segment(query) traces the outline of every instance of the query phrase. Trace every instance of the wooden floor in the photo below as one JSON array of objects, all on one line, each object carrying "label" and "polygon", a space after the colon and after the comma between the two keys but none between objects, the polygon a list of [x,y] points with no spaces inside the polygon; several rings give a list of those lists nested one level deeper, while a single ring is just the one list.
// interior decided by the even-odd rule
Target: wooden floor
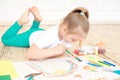
[{"label": "wooden floor", "polygon": [[[109,25],[105,24],[103,25],[98,24],[94,25],[96,24],[93,25],[93,24],[89,27],[91,27],[88,35],[87,38],[83,41],[82,46],[92,45],[96,45],[97,42],[102,41],[105,43],[106,51],[107,52],[103,55],[100,55],[104,58],[106,58],[118,64],[119,66],[120,64],[120,56],[119,58],[120,54],[120,25],[114,24],[113,25],[107,24]],[[8,60],[19,61],[23,61],[27,60],[26,56],[27,48],[25,48],[11,47],[5,46],[0,42],[0,60]],[[1,25],[0,28],[0,38],[4,32],[9,28],[9,25]],[[26,26],[22,28],[20,32],[23,32],[29,28],[29,26]],[[50,26],[43,26],[43,28],[48,28],[52,26]],[[76,48],[77,43],[75,44],[74,45],[72,49]]]}]

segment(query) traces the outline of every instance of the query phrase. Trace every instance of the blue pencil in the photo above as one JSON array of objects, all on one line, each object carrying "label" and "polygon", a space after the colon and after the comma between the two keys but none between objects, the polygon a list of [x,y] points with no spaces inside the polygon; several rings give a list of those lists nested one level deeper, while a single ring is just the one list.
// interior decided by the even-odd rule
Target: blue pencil
[{"label": "blue pencil", "polygon": [[104,60],[102,61],[107,64],[112,66],[116,66],[116,65]]}]

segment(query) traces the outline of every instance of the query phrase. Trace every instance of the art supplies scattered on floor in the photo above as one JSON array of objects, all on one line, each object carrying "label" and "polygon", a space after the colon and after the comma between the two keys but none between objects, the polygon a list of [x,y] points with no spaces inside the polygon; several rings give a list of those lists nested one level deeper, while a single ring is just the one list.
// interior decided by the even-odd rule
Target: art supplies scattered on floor
[{"label": "art supplies scattered on floor", "polygon": [[120,75],[120,68],[117,68],[115,64],[112,63],[97,56],[93,55],[89,55],[85,56],[86,60],[87,58],[88,60],[87,64],[96,68],[96,71],[98,71],[98,69],[102,71],[105,71],[114,73]]},{"label": "art supplies scattered on floor", "polygon": [[83,47],[79,48],[81,49],[76,49],[74,50],[74,54],[79,55],[77,56],[82,56],[88,54],[98,54],[98,47],[96,46],[85,46]]},{"label": "art supplies scattered on floor", "polygon": [[113,67],[117,66],[109,61],[103,59],[98,56],[94,55],[87,55],[83,57],[89,61],[89,65],[91,62],[91,64],[95,64],[100,67],[104,67],[104,66],[108,67],[113,66]]},{"label": "art supplies scattered on floor", "polygon": [[[109,80],[113,79],[118,78],[119,74],[119,69],[120,69],[119,67],[110,65],[103,63],[103,61],[107,61],[107,62],[109,61],[105,60],[98,56],[94,55],[88,55],[86,56],[79,56],[78,59],[79,57],[82,61],[83,62],[79,62],[72,58],[64,58],[54,59],[50,59],[38,62],[30,62],[29,65],[28,64],[27,62],[28,67],[30,65],[31,67],[32,65],[32,69],[34,69],[40,72],[41,72],[43,73],[39,76],[39,79],[50,80],[62,80],[64,78],[64,80],[68,80],[66,79],[65,78],[67,77],[71,80],[77,80],[79,78],[82,80],[88,80],[103,79],[103,78],[107,80]],[[67,62],[67,61],[71,61],[72,62]],[[108,62],[112,64],[114,63]],[[90,61],[91,59],[91,63]],[[92,76],[89,76],[90,75]],[[94,76],[95,75],[97,76]],[[60,78],[62,79],[59,79]]]},{"label": "art supplies scattered on floor", "polygon": [[[14,79],[17,80],[51,80],[70,80],[101,80],[103,79],[108,80],[112,80],[120,77],[120,67],[115,64],[112,62],[106,60],[102,58],[97,55],[90,54],[82,56],[78,56],[73,54],[73,53],[68,50],[66,50],[66,52],[70,57],[54,58],[41,61],[35,61],[21,62],[17,62],[13,64],[9,61],[0,61],[0,80],[5,80],[5,79],[2,78],[6,78],[6,80],[11,80],[11,79],[15,80],[13,79],[18,76],[18,79]],[[19,76],[17,75],[18,72]],[[17,70],[17,73],[16,72]],[[6,75],[8,76],[5,76]]]},{"label": "art supplies scattered on floor", "polygon": [[105,48],[105,44],[102,42],[100,42],[95,45],[97,46],[84,46],[74,50],[74,53],[80,56],[82,56],[86,54],[93,54],[97,55],[100,54],[104,54],[106,52]]}]

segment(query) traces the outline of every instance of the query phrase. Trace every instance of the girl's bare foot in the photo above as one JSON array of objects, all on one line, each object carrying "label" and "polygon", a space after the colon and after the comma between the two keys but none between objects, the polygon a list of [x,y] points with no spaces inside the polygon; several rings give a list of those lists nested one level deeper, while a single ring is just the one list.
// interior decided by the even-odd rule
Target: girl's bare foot
[{"label": "girl's bare foot", "polygon": [[28,18],[30,11],[30,9],[27,9],[19,19],[18,21],[19,25],[21,25],[25,24],[29,22],[29,18]]},{"label": "girl's bare foot", "polygon": [[43,21],[42,20],[41,14],[40,13],[37,7],[33,6],[30,10],[31,11],[33,15],[35,20],[39,22]]}]

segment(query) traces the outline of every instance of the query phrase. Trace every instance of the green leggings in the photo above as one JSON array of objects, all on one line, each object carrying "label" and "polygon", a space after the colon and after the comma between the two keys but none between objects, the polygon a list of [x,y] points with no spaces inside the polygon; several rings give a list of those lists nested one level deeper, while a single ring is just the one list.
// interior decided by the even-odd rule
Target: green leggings
[{"label": "green leggings", "polygon": [[29,30],[25,32],[18,34],[18,31],[23,27],[19,25],[17,21],[3,34],[2,39],[3,44],[7,46],[23,47],[29,47],[30,46],[29,42],[29,38],[32,32],[33,34],[34,31],[43,30],[45,29],[39,28],[40,22],[38,22],[34,20],[33,23],[33,24]]}]

